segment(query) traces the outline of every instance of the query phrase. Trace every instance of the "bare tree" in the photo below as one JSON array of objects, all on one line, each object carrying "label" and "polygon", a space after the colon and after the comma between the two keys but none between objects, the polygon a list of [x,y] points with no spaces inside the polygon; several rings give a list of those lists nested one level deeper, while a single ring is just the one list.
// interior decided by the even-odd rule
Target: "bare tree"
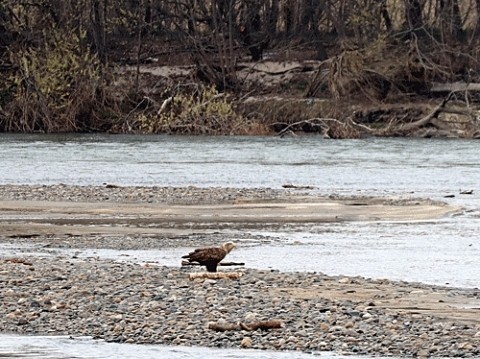
[{"label": "bare tree", "polygon": [[98,56],[104,64],[106,60],[106,45],[105,22],[105,12],[106,6],[101,6],[100,0],[91,0],[91,8],[90,15],[91,25],[94,43],[94,48]]},{"label": "bare tree", "polygon": [[458,0],[438,0],[438,10],[439,14],[437,19],[439,23],[439,27],[444,39],[452,41],[458,41],[462,39],[464,33],[462,26],[463,23],[459,5]]}]

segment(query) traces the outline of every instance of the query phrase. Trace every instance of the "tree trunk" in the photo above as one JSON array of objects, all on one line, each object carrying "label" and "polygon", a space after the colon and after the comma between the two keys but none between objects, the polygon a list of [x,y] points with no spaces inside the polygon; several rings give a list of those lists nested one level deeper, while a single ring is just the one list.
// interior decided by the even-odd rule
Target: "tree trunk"
[{"label": "tree trunk", "polygon": [[269,8],[268,17],[268,25],[267,29],[269,34],[272,38],[276,38],[278,29],[277,28],[278,21],[279,15],[279,0],[272,0]]},{"label": "tree trunk", "polygon": [[462,19],[458,2],[458,0],[439,0],[439,19],[438,17],[439,22],[440,30],[446,40],[457,42],[462,40],[464,34],[462,26]]},{"label": "tree trunk", "polygon": [[104,15],[100,4],[100,0],[91,0],[91,17],[92,31],[94,42],[95,50],[98,56],[102,63],[106,63],[106,52],[105,29]]},{"label": "tree trunk", "polygon": [[343,6],[344,8],[344,2],[341,2],[340,9],[336,11],[334,2],[331,1],[319,2],[320,10],[325,13],[328,19],[333,26],[332,32],[336,32],[336,33],[340,39],[346,38],[346,29],[344,11]]},{"label": "tree trunk", "polygon": [[283,12],[283,17],[285,28],[285,32],[287,36],[288,36],[292,35],[294,27],[294,14],[295,10],[294,9],[295,7],[291,0],[286,0],[284,1]]},{"label": "tree trunk", "polygon": [[265,27],[262,20],[261,13],[261,5],[257,2],[246,2],[243,11],[240,29],[240,34],[242,41],[249,51],[253,61],[260,61],[263,57],[263,51],[268,46],[269,40],[269,35],[264,30]]},{"label": "tree trunk", "polygon": [[477,14],[476,23],[476,31],[479,32],[480,30],[480,0],[476,0],[476,16]]},{"label": "tree trunk", "polygon": [[313,0],[304,0],[302,10],[301,22],[299,30],[304,34],[312,35],[316,32],[317,28],[315,18],[316,13],[316,9],[318,5],[317,1]]},{"label": "tree trunk", "polygon": [[5,49],[8,45],[9,44],[7,30],[5,25],[7,17],[5,11],[5,10],[2,4],[0,4],[0,56],[2,56],[5,51]]},{"label": "tree trunk", "polygon": [[415,32],[423,27],[423,15],[422,17],[423,1],[421,0],[406,0],[405,7],[405,18],[407,27],[410,31]]},{"label": "tree trunk", "polygon": [[389,14],[386,2],[386,0],[382,0],[381,3],[381,11],[382,17],[384,21],[387,32],[389,33],[391,32],[393,28],[391,18]]}]

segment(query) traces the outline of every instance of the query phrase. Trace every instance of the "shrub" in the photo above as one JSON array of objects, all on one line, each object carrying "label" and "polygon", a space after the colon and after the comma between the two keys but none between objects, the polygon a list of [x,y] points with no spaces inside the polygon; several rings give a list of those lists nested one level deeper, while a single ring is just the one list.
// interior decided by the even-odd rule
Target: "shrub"
[{"label": "shrub", "polygon": [[238,129],[244,124],[243,118],[236,112],[234,106],[225,93],[219,93],[213,86],[207,87],[200,85],[194,86],[194,90],[180,92],[174,90],[174,94],[166,98],[156,113],[141,113],[137,115],[136,120],[140,132],[147,133],[166,133],[189,134],[207,134],[212,135],[237,133]]},{"label": "shrub", "polygon": [[10,49],[11,62],[17,70],[12,73],[8,81],[13,89],[11,100],[6,104],[7,114],[1,124],[4,131],[45,132],[61,132],[84,131],[98,127],[96,112],[98,105],[104,98],[102,88],[105,84],[102,65],[95,55],[85,48],[84,43],[85,33],[60,34],[60,31],[55,31],[53,36],[44,34],[45,42],[40,46],[20,46],[16,49]]}]

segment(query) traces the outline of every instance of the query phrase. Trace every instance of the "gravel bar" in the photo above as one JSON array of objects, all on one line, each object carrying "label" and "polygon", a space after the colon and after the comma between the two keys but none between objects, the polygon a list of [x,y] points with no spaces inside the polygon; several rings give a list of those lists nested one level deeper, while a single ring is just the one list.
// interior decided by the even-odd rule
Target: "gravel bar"
[{"label": "gravel bar", "polygon": [[[296,350],[308,352],[331,351],[343,354],[362,354],[379,356],[424,357],[480,357],[480,290],[433,286],[419,283],[398,282],[355,277],[328,276],[321,273],[285,273],[273,270],[242,269],[243,276],[237,280],[189,279],[189,273],[200,269],[166,267],[153,264],[137,264],[96,258],[56,257],[33,256],[8,258],[0,254],[0,331],[6,333],[53,335],[91,336],[111,342],[286,350]],[[242,200],[275,200],[309,193],[299,189],[254,189],[142,187],[96,186],[46,186],[2,185],[0,189],[0,199],[5,201],[142,202],[175,204],[220,203]],[[281,320],[285,326],[279,329],[246,331],[238,330],[220,332],[209,329],[209,323],[225,324],[247,323],[273,319]],[[130,248],[156,248],[155,237],[132,236],[122,245],[127,237],[115,236],[107,247]],[[77,247],[70,236],[59,236],[53,246]],[[187,235],[169,238],[172,243],[194,240],[196,236]],[[222,239],[221,232],[207,235],[206,242],[216,242]],[[32,240],[32,237],[18,238],[11,236],[1,240],[10,242]]]},{"label": "gravel bar", "polygon": [[[246,269],[240,280],[189,280],[188,272],[194,269],[182,269],[149,265],[138,265],[91,258],[84,260],[65,258],[48,259],[36,258],[0,260],[0,331],[10,333],[37,334],[86,335],[112,342],[145,343],[232,348],[248,347],[260,349],[297,350],[310,352],[331,351],[346,354],[392,355],[410,357],[479,357],[480,323],[473,318],[456,322],[422,312],[392,310],[381,306],[381,296],[376,300],[352,300],[325,298],[314,294],[337,285],[347,292],[350,285],[365,287],[393,286],[399,295],[430,291],[479,301],[479,291],[444,288],[411,283],[369,280],[364,278],[332,277],[316,273],[287,273]],[[280,329],[248,331],[241,330],[218,332],[208,329],[208,323],[235,323],[270,319],[279,319],[286,325]]]},{"label": "gravel bar", "polygon": [[276,199],[295,194],[301,194],[300,190],[292,189],[250,188],[204,188],[192,186],[187,187],[127,186],[119,186],[111,184],[106,184],[102,186],[81,186],[61,184],[57,185],[0,185],[0,200],[27,200],[50,201],[95,202],[150,203],[181,204],[213,204],[229,202],[246,198],[250,200],[259,199]]}]

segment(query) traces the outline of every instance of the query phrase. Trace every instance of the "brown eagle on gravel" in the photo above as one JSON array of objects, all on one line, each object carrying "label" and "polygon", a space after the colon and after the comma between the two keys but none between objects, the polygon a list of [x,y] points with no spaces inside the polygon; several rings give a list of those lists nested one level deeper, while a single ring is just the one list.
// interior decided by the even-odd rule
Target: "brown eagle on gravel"
[{"label": "brown eagle on gravel", "polygon": [[201,265],[206,266],[208,272],[217,272],[217,266],[220,261],[224,259],[227,254],[231,252],[236,246],[233,242],[226,242],[220,247],[212,247],[195,249],[194,251],[186,255],[182,256],[182,258],[186,258],[189,262],[197,262]]}]

